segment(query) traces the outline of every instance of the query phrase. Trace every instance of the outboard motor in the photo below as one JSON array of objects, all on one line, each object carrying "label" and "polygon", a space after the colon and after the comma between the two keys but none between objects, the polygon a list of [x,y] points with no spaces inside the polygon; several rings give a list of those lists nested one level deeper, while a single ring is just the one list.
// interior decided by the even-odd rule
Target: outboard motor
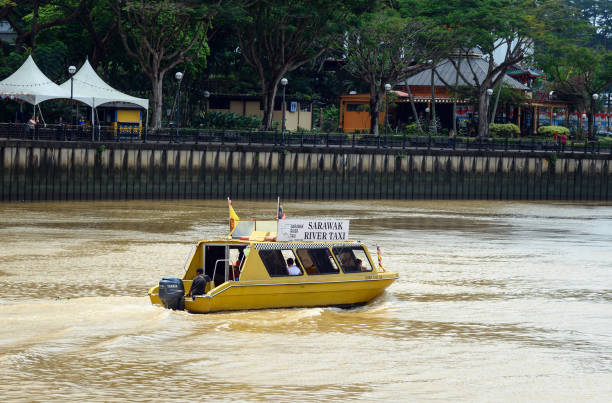
[{"label": "outboard motor", "polygon": [[160,300],[165,308],[176,310],[184,310],[184,296],[185,292],[183,283],[181,279],[176,277],[163,277],[159,284],[159,290],[158,295]]}]

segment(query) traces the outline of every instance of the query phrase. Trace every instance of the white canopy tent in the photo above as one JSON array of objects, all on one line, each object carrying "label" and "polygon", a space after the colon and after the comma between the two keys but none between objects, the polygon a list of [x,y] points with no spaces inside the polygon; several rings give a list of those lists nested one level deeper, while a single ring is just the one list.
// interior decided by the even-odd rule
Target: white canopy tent
[{"label": "white canopy tent", "polygon": [[84,103],[92,108],[92,129],[94,121],[94,111],[96,107],[106,104],[115,105],[133,105],[146,109],[148,114],[148,99],[137,98],[121,92],[111,87],[100,78],[87,60],[79,70],[70,79],[58,86],[42,73],[30,55],[20,68],[4,80],[0,81],[0,95],[17,99],[27,102],[35,106],[44,101],[54,99],[74,99]]},{"label": "white canopy tent", "polygon": [[21,67],[6,79],[0,82],[0,95],[13,97],[35,105],[47,100],[54,99],[70,98],[70,93],[53,82],[42,73],[30,55]]},{"label": "white canopy tent", "polygon": [[100,78],[87,60],[86,60],[82,67],[74,74],[72,78],[61,84],[60,87],[70,95],[71,89],[71,80],[72,82],[72,90],[73,98],[85,103],[91,107],[95,108],[107,103],[118,102],[133,104],[148,110],[148,99],[137,98],[121,92],[113,88],[107,84]]},{"label": "white canopy tent", "polygon": [[[147,110],[148,117],[148,99],[137,98],[121,92],[113,88],[101,79],[86,59],[82,67],[69,79],[60,85],[59,87],[71,94],[73,98],[82,102],[88,105],[92,108],[92,129],[95,121],[94,114],[95,108],[102,105],[119,103],[137,105]],[[145,123],[145,131],[146,129],[146,121]]]},{"label": "white canopy tent", "polygon": [[0,95],[21,100],[34,105],[34,114],[36,114],[36,106],[45,100],[69,98],[71,94],[47,78],[38,67],[30,55],[19,69],[5,79],[0,82]]}]

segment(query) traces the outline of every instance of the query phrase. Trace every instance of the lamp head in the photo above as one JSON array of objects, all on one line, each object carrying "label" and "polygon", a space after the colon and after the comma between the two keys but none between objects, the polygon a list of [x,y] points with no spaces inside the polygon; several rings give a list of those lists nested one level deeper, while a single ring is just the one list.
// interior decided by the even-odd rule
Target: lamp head
[{"label": "lamp head", "polygon": [[69,74],[73,75],[76,71],[76,67],[73,65],[72,65],[68,67],[68,70]]},{"label": "lamp head", "polygon": [[175,75],[176,80],[181,81],[183,77],[183,73],[179,71],[180,72],[176,72]]},{"label": "lamp head", "polygon": [[429,113],[430,112],[430,108],[428,107],[426,107],[425,110],[426,113]]},{"label": "lamp head", "polygon": [[493,89],[489,89],[491,88],[487,89],[487,91],[486,91],[488,96],[491,96],[493,93]]},{"label": "lamp head", "polygon": [[280,81],[280,83],[282,86],[286,86],[288,84],[288,80],[287,79],[283,77]]},{"label": "lamp head", "polygon": [[554,94],[555,91],[550,91],[548,95],[549,95],[549,98],[552,98]]},{"label": "lamp head", "polygon": [[592,99],[595,101],[597,101],[599,97],[600,96],[596,93],[592,95]]},{"label": "lamp head", "polygon": [[385,87],[385,91],[390,91],[392,87],[391,86],[388,82],[386,85],[385,83],[384,89]]},{"label": "lamp head", "polygon": [[203,95],[205,98],[209,98],[210,96],[210,92],[205,90],[203,93]]}]

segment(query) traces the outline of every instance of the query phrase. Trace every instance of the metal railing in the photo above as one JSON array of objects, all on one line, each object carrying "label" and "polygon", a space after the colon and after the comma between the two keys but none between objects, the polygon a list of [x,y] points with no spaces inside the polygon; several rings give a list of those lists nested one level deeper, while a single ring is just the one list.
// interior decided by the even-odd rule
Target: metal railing
[{"label": "metal railing", "polygon": [[516,139],[502,138],[486,138],[460,137],[450,138],[442,136],[384,135],[376,136],[371,134],[337,133],[287,132],[283,135],[279,132],[270,131],[222,130],[203,128],[186,128],[177,130],[173,127],[146,131],[137,124],[120,123],[115,126],[103,126],[45,125],[38,125],[33,129],[24,124],[0,123],[0,138],[20,140],[103,142],[158,143],[236,145],[253,145],[276,146],[287,148],[304,147],[335,148],[388,149],[398,150],[411,149],[463,150],[531,152],[612,154],[612,142],[602,142],[595,140],[569,141],[564,145],[550,140],[533,137]]}]

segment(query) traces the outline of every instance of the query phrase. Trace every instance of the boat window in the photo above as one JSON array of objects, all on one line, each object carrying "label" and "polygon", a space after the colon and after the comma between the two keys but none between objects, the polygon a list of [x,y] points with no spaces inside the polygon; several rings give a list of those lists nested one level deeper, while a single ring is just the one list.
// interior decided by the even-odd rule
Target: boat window
[{"label": "boat window", "polygon": [[287,259],[292,258],[300,271],[300,275],[302,275],[304,271],[297,260],[292,250],[261,250],[259,253],[261,259],[268,272],[271,277],[286,276],[290,276],[287,267]]},{"label": "boat window", "polygon": [[297,253],[302,264],[302,266],[308,274],[332,274],[339,273],[339,269],[329,249],[325,248],[321,248],[319,249],[298,249]]},{"label": "boat window", "polygon": [[342,270],[346,273],[363,272],[368,272],[373,270],[370,261],[362,247],[334,247],[333,252],[341,266]]}]

